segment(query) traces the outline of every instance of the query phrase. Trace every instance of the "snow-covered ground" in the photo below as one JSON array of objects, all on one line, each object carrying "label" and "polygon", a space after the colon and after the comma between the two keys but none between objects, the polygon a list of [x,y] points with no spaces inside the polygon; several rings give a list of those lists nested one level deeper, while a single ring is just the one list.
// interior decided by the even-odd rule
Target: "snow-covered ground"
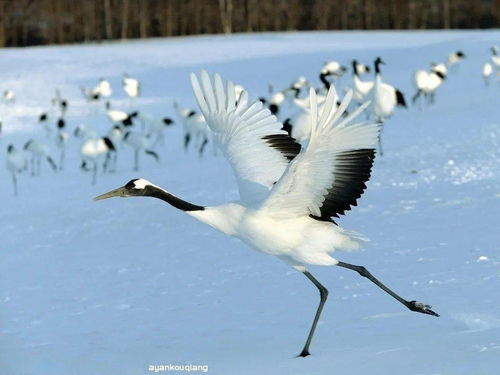
[{"label": "snow-covered ground", "polygon": [[[303,276],[276,259],[251,251],[237,240],[226,237],[158,201],[149,198],[92,202],[91,197],[141,176],[197,204],[216,204],[238,197],[231,171],[222,156],[213,157],[211,148],[204,159],[182,151],[182,130],[178,124],[167,132],[167,144],[160,149],[161,165],[144,156],[140,173],[132,172],[132,152],[124,147],[116,174],[100,175],[95,186],[90,185],[90,176],[79,171],[79,141],[71,138],[65,170],[56,174],[44,167],[40,178],[20,175],[18,198],[13,197],[10,176],[4,167],[0,168],[0,375],[104,374],[109,375],[148,374],[148,365],[175,364],[207,365],[211,374],[319,374],[495,375],[500,369],[500,229],[500,87],[496,83],[484,88],[480,67],[489,57],[488,47],[500,40],[500,32],[465,32],[372,32],[302,33],[196,37],[91,45],[1,50],[0,69],[1,90],[13,89],[17,97],[15,105],[0,107],[2,161],[9,142],[19,147],[31,136],[44,136],[35,121],[40,112],[48,107],[56,86],[69,100],[68,125],[71,130],[81,122],[103,131],[110,125],[104,115],[82,100],[78,86],[92,87],[100,77],[109,78],[115,91],[111,100],[117,108],[129,106],[119,86],[123,71],[142,79],[143,95],[133,106],[160,115],[173,115],[172,98],[188,106],[194,106],[187,73],[205,68],[244,85],[255,98],[266,93],[268,82],[280,89],[302,74],[315,81],[323,62],[332,58],[347,64],[353,57],[368,64],[377,56],[384,58],[383,78],[401,89],[409,100],[413,92],[411,77],[415,70],[445,59],[449,52],[461,48],[468,58],[449,75],[431,108],[400,110],[384,126],[384,156],[377,159],[369,186],[358,206],[339,221],[342,226],[362,233],[371,239],[363,251],[333,255],[344,262],[361,264],[404,297],[432,304],[440,318],[409,312],[368,281],[345,269],[312,267],[311,272],[331,291],[308,358],[295,358],[303,344],[319,299],[316,288]],[[340,81],[343,88],[352,81],[347,75]]]}]

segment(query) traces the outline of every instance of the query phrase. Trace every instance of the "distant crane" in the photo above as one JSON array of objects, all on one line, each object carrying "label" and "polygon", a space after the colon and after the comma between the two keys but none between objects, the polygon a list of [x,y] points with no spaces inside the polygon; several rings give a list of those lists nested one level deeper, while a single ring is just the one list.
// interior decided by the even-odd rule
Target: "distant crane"
[{"label": "distant crane", "polygon": [[130,103],[132,104],[132,101],[140,95],[141,90],[141,86],[139,80],[136,79],[131,77],[126,73],[123,75],[122,82],[122,86],[124,91],[130,99]]},{"label": "distant crane", "polygon": [[23,171],[27,168],[27,161],[25,155],[23,151],[18,151],[11,143],[7,148],[7,152],[6,159],[7,169],[11,172],[12,176],[13,185],[14,191],[14,195],[17,196],[18,192],[17,179],[17,175]]},{"label": "distant crane", "polygon": [[333,219],[351,208],[364,191],[371,172],[380,125],[373,123],[350,123],[367,105],[361,106],[345,118],[341,118],[353,94],[349,91],[336,111],[335,106],[336,93],[332,85],[329,91],[322,111],[318,110],[315,90],[310,89],[311,135],[307,147],[302,149],[282,128],[282,124],[258,101],[248,106],[248,94],[244,91],[237,102],[233,82],[224,83],[218,74],[213,79],[204,71],[201,75],[201,81],[192,73],[191,80],[195,96],[202,113],[236,174],[241,201],[210,207],[192,204],[143,179],[133,179],[123,186],[94,198],[98,200],[114,197],[155,197],[228,235],[236,237],[257,250],[277,257],[305,275],[320,291],[320,302],[305,344],[299,356],[304,357],[310,355],[309,348],[328,293],[327,289],[307,270],[306,265],[334,265],[352,270],[367,278],[412,311],[438,316],[429,306],[419,302],[405,300],[384,285],[363,267],[338,261],[328,254],[336,250],[354,250],[360,248],[362,239],[338,226]]},{"label": "distant crane", "polygon": [[[402,92],[394,87],[382,81],[380,66],[381,64],[385,64],[380,57],[377,57],[374,62],[375,74],[375,80],[371,90],[367,93],[366,98],[371,101],[372,118],[378,122],[384,122],[386,118],[391,116],[396,106],[407,107],[406,101]],[[379,134],[379,149],[381,156],[383,153],[381,138],[381,134]]]},{"label": "distant crane", "polygon": [[31,155],[30,161],[31,167],[31,176],[39,176],[41,169],[41,162],[44,158],[52,168],[54,172],[58,169],[56,164],[49,154],[49,148],[47,144],[35,139],[31,139],[24,144],[23,148],[25,152]]}]

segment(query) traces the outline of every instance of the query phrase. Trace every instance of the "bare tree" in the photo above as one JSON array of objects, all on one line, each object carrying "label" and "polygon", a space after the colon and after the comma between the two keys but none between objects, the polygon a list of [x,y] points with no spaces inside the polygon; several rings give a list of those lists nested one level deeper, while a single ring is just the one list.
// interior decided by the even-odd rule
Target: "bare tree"
[{"label": "bare tree", "polygon": [[219,9],[221,22],[223,30],[223,32],[227,34],[232,33],[232,28],[233,6],[233,0],[219,0]]},{"label": "bare tree", "polygon": [[105,25],[106,39],[112,39],[113,35],[112,21],[111,4],[111,0],[104,0],[104,7]]},{"label": "bare tree", "polygon": [[139,33],[140,38],[146,38],[148,35],[147,24],[148,26],[148,13],[149,1],[139,1],[139,25],[140,35]]}]

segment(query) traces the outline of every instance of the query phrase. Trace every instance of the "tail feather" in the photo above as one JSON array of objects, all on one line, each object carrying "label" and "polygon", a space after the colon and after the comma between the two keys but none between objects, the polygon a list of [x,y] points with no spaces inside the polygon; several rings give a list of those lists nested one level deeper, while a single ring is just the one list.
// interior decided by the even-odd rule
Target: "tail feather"
[{"label": "tail feather", "polygon": [[403,94],[400,90],[396,89],[396,93],[397,105],[401,107],[407,108],[407,107],[406,101]]}]

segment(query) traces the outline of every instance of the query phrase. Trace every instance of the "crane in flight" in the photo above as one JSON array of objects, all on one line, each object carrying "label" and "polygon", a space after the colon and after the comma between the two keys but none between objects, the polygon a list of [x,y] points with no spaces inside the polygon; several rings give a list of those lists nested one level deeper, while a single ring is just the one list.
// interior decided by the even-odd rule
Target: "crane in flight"
[{"label": "crane in flight", "polygon": [[333,218],[343,214],[353,206],[364,191],[371,172],[381,124],[373,123],[350,123],[369,103],[363,104],[348,116],[342,116],[352,97],[352,91],[348,92],[340,105],[336,106],[336,92],[332,85],[319,112],[315,89],[310,90],[311,133],[309,143],[303,148],[282,129],[282,125],[259,100],[249,105],[247,92],[243,91],[237,99],[234,84],[230,81],[225,84],[217,73],[212,79],[204,70],[199,78],[191,73],[191,84],[200,109],[217,142],[233,168],[239,188],[240,200],[217,206],[207,207],[188,202],[142,178],[130,180],[126,185],[93,198],[99,200],[114,197],[152,197],[157,198],[228,235],[236,237],[254,249],[275,256],[306,276],[319,290],[320,302],[304,346],[299,356],[306,357],[319,319],[329,291],[307,270],[307,265],[338,266],[352,270],[367,278],[410,310],[439,317],[430,306],[413,300],[405,300],[374,277],[366,268],[337,260],[330,254],[338,250],[355,250],[361,247],[363,240],[360,236],[337,225]]}]

